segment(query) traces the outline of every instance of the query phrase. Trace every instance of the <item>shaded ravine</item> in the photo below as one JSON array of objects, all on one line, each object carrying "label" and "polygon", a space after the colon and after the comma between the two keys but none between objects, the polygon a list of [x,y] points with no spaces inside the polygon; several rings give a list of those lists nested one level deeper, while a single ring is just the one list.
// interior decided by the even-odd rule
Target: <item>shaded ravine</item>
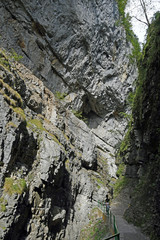
[{"label": "shaded ravine", "polygon": [[132,224],[130,224],[125,220],[123,216],[125,211],[128,207],[130,203],[130,199],[129,196],[130,196],[128,187],[127,189],[126,187],[118,196],[118,197],[113,200],[111,206],[111,210],[113,214],[114,214],[116,218],[116,222],[118,229],[120,233],[120,240],[150,240],[149,237],[145,236],[141,231],[140,228],[137,227]]}]

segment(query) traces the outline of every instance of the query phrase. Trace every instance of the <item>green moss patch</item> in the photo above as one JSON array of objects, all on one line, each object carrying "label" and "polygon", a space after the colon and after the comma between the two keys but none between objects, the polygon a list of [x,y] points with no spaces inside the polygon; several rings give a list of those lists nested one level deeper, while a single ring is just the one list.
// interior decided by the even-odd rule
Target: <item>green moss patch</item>
[{"label": "green moss patch", "polygon": [[18,194],[20,195],[27,190],[27,187],[25,179],[17,179],[9,178],[5,178],[4,188],[4,192],[5,192],[10,195],[14,194]]},{"label": "green moss patch", "polygon": [[6,210],[7,200],[4,199],[4,197],[1,197],[0,200],[0,210],[1,212],[5,212]]},{"label": "green moss patch", "polygon": [[27,121],[27,127],[31,128],[34,132],[34,129],[36,131],[37,130],[41,131],[45,131],[47,130],[43,127],[42,120],[36,119],[31,119]]},{"label": "green moss patch", "polygon": [[100,210],[97,208],[93,208],[89,216],[90,221],[88,225],[86,225],[81,231],[79,240],[100,240],[104,238],[109,232],[109,226],[106,225],[105,219],[102,218],[102,216],[100,216]]},{"label": "green moss patch", "polygon": [[119,180],[116,180],[113,186],[114,192],[114,198],[117,197],[122,190],[123,189],[127,186],[129,182],[129,178],[128,178],[125,176],[121,176],[117,179]]},{"label": "green moss patch", "polygon": [[12,109],[22,121],[25,121],[26,120],[26,116],[23,109],[19,107],[11,107]]},{"label": "green moss patch", "polygon": [[52,139],[52,140],[56,142],[57,144],[62,145],[54,134],[50,133],[47,129],[43,127],[43,123],[41,119],[40,119],[34,118],[36,119],[31,119],[27,121],[27,127],[31,128],[33,132],[37,132],[40,133],[44,131],[48,134],[49,134],[49,135]]}]

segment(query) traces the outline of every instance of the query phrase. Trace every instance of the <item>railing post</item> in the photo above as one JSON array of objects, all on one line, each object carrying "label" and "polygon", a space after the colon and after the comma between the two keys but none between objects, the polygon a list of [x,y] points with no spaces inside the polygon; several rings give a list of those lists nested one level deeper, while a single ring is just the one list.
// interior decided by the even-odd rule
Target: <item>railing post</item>
[{"label": "railing post", "polygon": [[112,233],[113,235],[105,239],[107,240],[115,238],[113,239],[117,240],[120,240],[120,232],[119,234],[116,224],[115,214],[114,216],[111,211],[110,212],[110,208],[108,212],[106,212],[106,204],[105,206],[104,202],[98,201],[98,206],[104,214],[108,216],[109,224],[110,224],[110,228],[111,228],[113,233]]},{"label": "railing post", "polygon": [[110,211],[110,223],[112,226],[112,213]]}]

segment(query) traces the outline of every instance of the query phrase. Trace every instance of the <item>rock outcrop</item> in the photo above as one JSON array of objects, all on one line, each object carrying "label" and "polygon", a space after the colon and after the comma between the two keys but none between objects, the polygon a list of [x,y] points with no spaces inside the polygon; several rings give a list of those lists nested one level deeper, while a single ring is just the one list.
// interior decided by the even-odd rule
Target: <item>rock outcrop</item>
[{"label": "rock outcrop", "polygon": [[[0,139],[1,173],[0,171],[1,197],[0,230],[2,239],[33,239],[78,239],[81,228],[88,222],[88,215],[91,209],[96,205],[99,200],[104,201],[106,193],[110,191],[108,184],[112,178],[116,178],[116,168],[114,155],[126,129],[126,120],[121,117],[120,112],[127,111],[126,99],[128,94],[132,89],[132,85],[137,75],[136,66],[130,63],[129,56],[132,50],[130,45],[125,38],[125,30],[117,22],[119,18],[118,8],[115,0],[85,1],[80,0],[50,1],[39,1],[29,2],[25,0],[7,1],[2,0],[0,4],[0,43],[2,47],[10,51],[13,55],[9,55],[2,49],[0,53],[0,85],[1,89],[0,102],[1,106]],[[22,60],[23,65],[14,61],[18,59],[20,55],[24,56]],[[89,123],[83,122],[84,117]],[[79,116],[82,120],[75,117]]]}]

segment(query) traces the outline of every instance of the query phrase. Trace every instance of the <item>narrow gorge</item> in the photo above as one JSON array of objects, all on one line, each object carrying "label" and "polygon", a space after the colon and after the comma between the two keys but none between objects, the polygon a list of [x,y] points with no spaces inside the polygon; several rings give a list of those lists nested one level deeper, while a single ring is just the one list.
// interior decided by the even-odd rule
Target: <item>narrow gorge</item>
[{"label": "narrow gorge", "polygon": [[[87,236],[82,238],[82,231],[90,221],[91,214],[98,205],[99,201],[104,202],[108,193],[111,200],[116,191],[122,189],[124,181],[131,190],[131,204],[125,214],[125,218],[141,227],[154,240],[158,240],[160,236],[159,221],[159,179],[159,99],[160,95],[158,87],[160,60],[159,55],[160,49],[159,14],[155,18],[157,22],[151,25],[151,30],[142,59],[138,65],[134,55],[135,46],[129,39],[120,7],[123,1],[109,0],[36,0],[32,1],[22,0],[1,0],[0,5],[0,170],[0,239],[7,240],[51,240],[55,239],[76,240],[88,240]],[[144,196],[138,193],[145,188]],[[136,205],[137,212],[133,211]],[[151,183],[150,189],[146,188]]]}]

